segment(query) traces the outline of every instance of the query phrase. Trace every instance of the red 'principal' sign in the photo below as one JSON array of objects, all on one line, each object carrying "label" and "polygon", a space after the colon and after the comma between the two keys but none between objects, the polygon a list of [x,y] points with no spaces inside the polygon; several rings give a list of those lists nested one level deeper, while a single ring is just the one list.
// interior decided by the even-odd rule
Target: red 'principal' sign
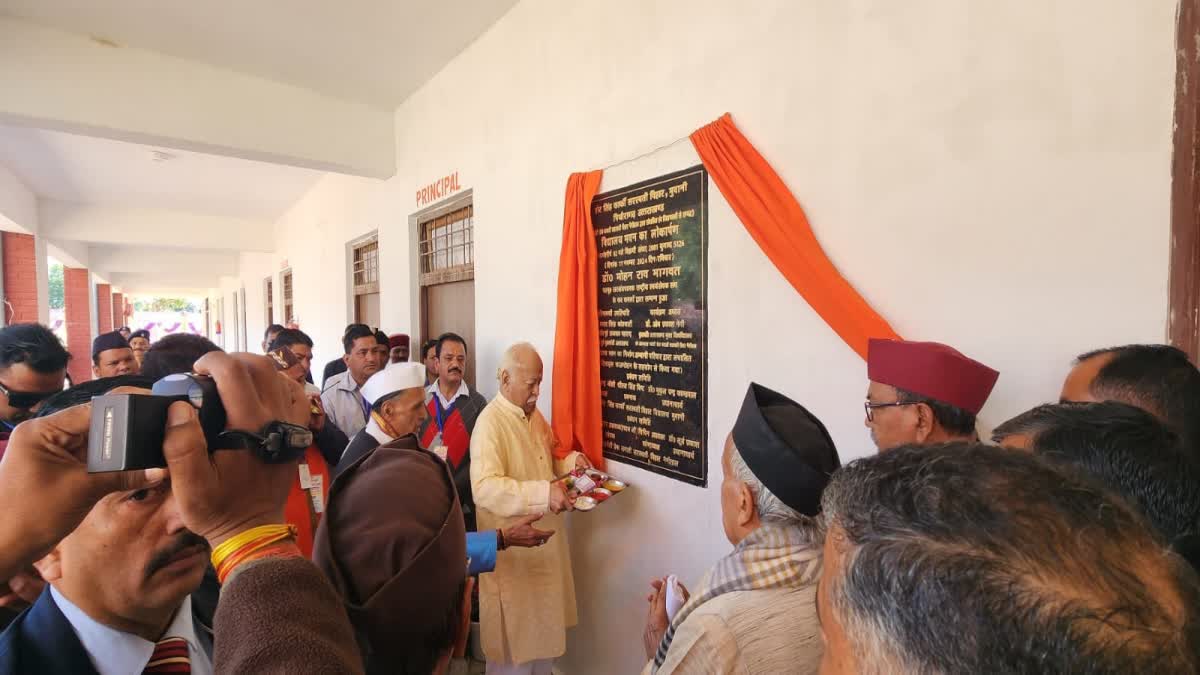
[{"label": "red 'principal' sign", "polygon": [[458,191],[461,189],[457,171],[454,172],[416,190],[416,204],[420,206],[437,201]]}]

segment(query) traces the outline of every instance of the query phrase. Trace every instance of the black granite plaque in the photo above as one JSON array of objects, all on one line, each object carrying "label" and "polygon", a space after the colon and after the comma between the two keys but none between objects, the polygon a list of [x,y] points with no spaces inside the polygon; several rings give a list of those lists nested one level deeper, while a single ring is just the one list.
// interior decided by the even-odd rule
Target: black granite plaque
[{"label": "black granite plaque", "polygon": [[598,255],[598,292],[603,410],[604,453],[607,458],[639,466],[657,473],[703,487],[707,481],[707,343],[707,172],[698,166],[599,195],[591,203]]}]

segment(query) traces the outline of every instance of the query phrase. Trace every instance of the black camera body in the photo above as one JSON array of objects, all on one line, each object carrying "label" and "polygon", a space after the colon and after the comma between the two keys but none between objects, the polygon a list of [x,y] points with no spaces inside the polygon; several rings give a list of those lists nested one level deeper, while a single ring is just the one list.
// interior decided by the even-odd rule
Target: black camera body
[{"label": "black camera body", "polygon": [[209,377],[190,373],[169,375],[153,384],[152,394],[109,394],[93,398],[88,445],[88,471],[92,473],[166,467],[166,462],[162,452],[168,408],[175,401],[187,401],[198,410],[199,420],[210,450],[220,447],[220,438],[226,427],[226,414],[214,381]]},{"label": "black camera body", "polygon": [[179,401],[187,402],[196,408],[209,452],[216,450],[244,450],[253,452],[264,463],[277,464],[296,461],[313,443],[313,434],[308,428],[282,421],[269,422],[261,431],[227,430],[227,415],[215,383],[210,377],[191,373],[169,375],[154,383],[151,394],[110,394],[93,398],[88,443],[88,472],[93,473],[146,469],[167,466],[162,450],[169,405]]}]

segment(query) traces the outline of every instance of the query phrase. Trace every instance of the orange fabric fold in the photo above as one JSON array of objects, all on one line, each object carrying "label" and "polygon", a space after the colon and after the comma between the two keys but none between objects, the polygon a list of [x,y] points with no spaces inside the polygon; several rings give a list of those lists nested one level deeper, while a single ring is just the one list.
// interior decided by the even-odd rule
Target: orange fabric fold
[{"label": "orange fabric fold", "polygon": [[727,112],[720,119],[692,133],[691,140],[713,180],[747,230],[768,258],[825,322],[855,351],[866,360],[869,338],[899,338],[891,327],[840,274],[823,251],[812,230],[803,209],[779,176],[732,122]]},{"label": "orange fabric fold", "polygon": [[562,244],[559,269],[553,379],[552,424],[557,441],[554,453],[559,460],[575,450],[583,452],[595,467],[603,469],[599,327],[597,291],[598,277],[596,244],[591,212],[591,203],[597,192],[602,178],[602,170],[572,174],[568,181],[565,200]]}]

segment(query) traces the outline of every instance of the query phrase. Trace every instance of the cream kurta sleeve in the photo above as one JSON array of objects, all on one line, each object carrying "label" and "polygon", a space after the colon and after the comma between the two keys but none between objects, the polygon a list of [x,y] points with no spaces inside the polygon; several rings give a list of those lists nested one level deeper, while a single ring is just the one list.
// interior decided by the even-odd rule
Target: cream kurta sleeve
[{"label": "cream kurta sleeve", "polygon": [[[693,614],[681,624],[673,639],[665,660],[657,675],[705,675],[709,674],[732,675],[742,675],[748,672],[741,660],[739,647],[735,636],[719,615]],[[648,674],[653,671],[653,660],[646,667],[643,673]]]},{"label": "cream kurta sleeve", "polygon": [[480,415],[471,437],[471,463],[470,470],[475,504],[499,516],[509,518],[547,512],[549,505],[549,481],[543,480],[519,481],[509,477],[506,459],[509,451],[529,451],[524,448],[506,448],[506,441],[511,442],[502,425],[503,420],[496,415]]}]

